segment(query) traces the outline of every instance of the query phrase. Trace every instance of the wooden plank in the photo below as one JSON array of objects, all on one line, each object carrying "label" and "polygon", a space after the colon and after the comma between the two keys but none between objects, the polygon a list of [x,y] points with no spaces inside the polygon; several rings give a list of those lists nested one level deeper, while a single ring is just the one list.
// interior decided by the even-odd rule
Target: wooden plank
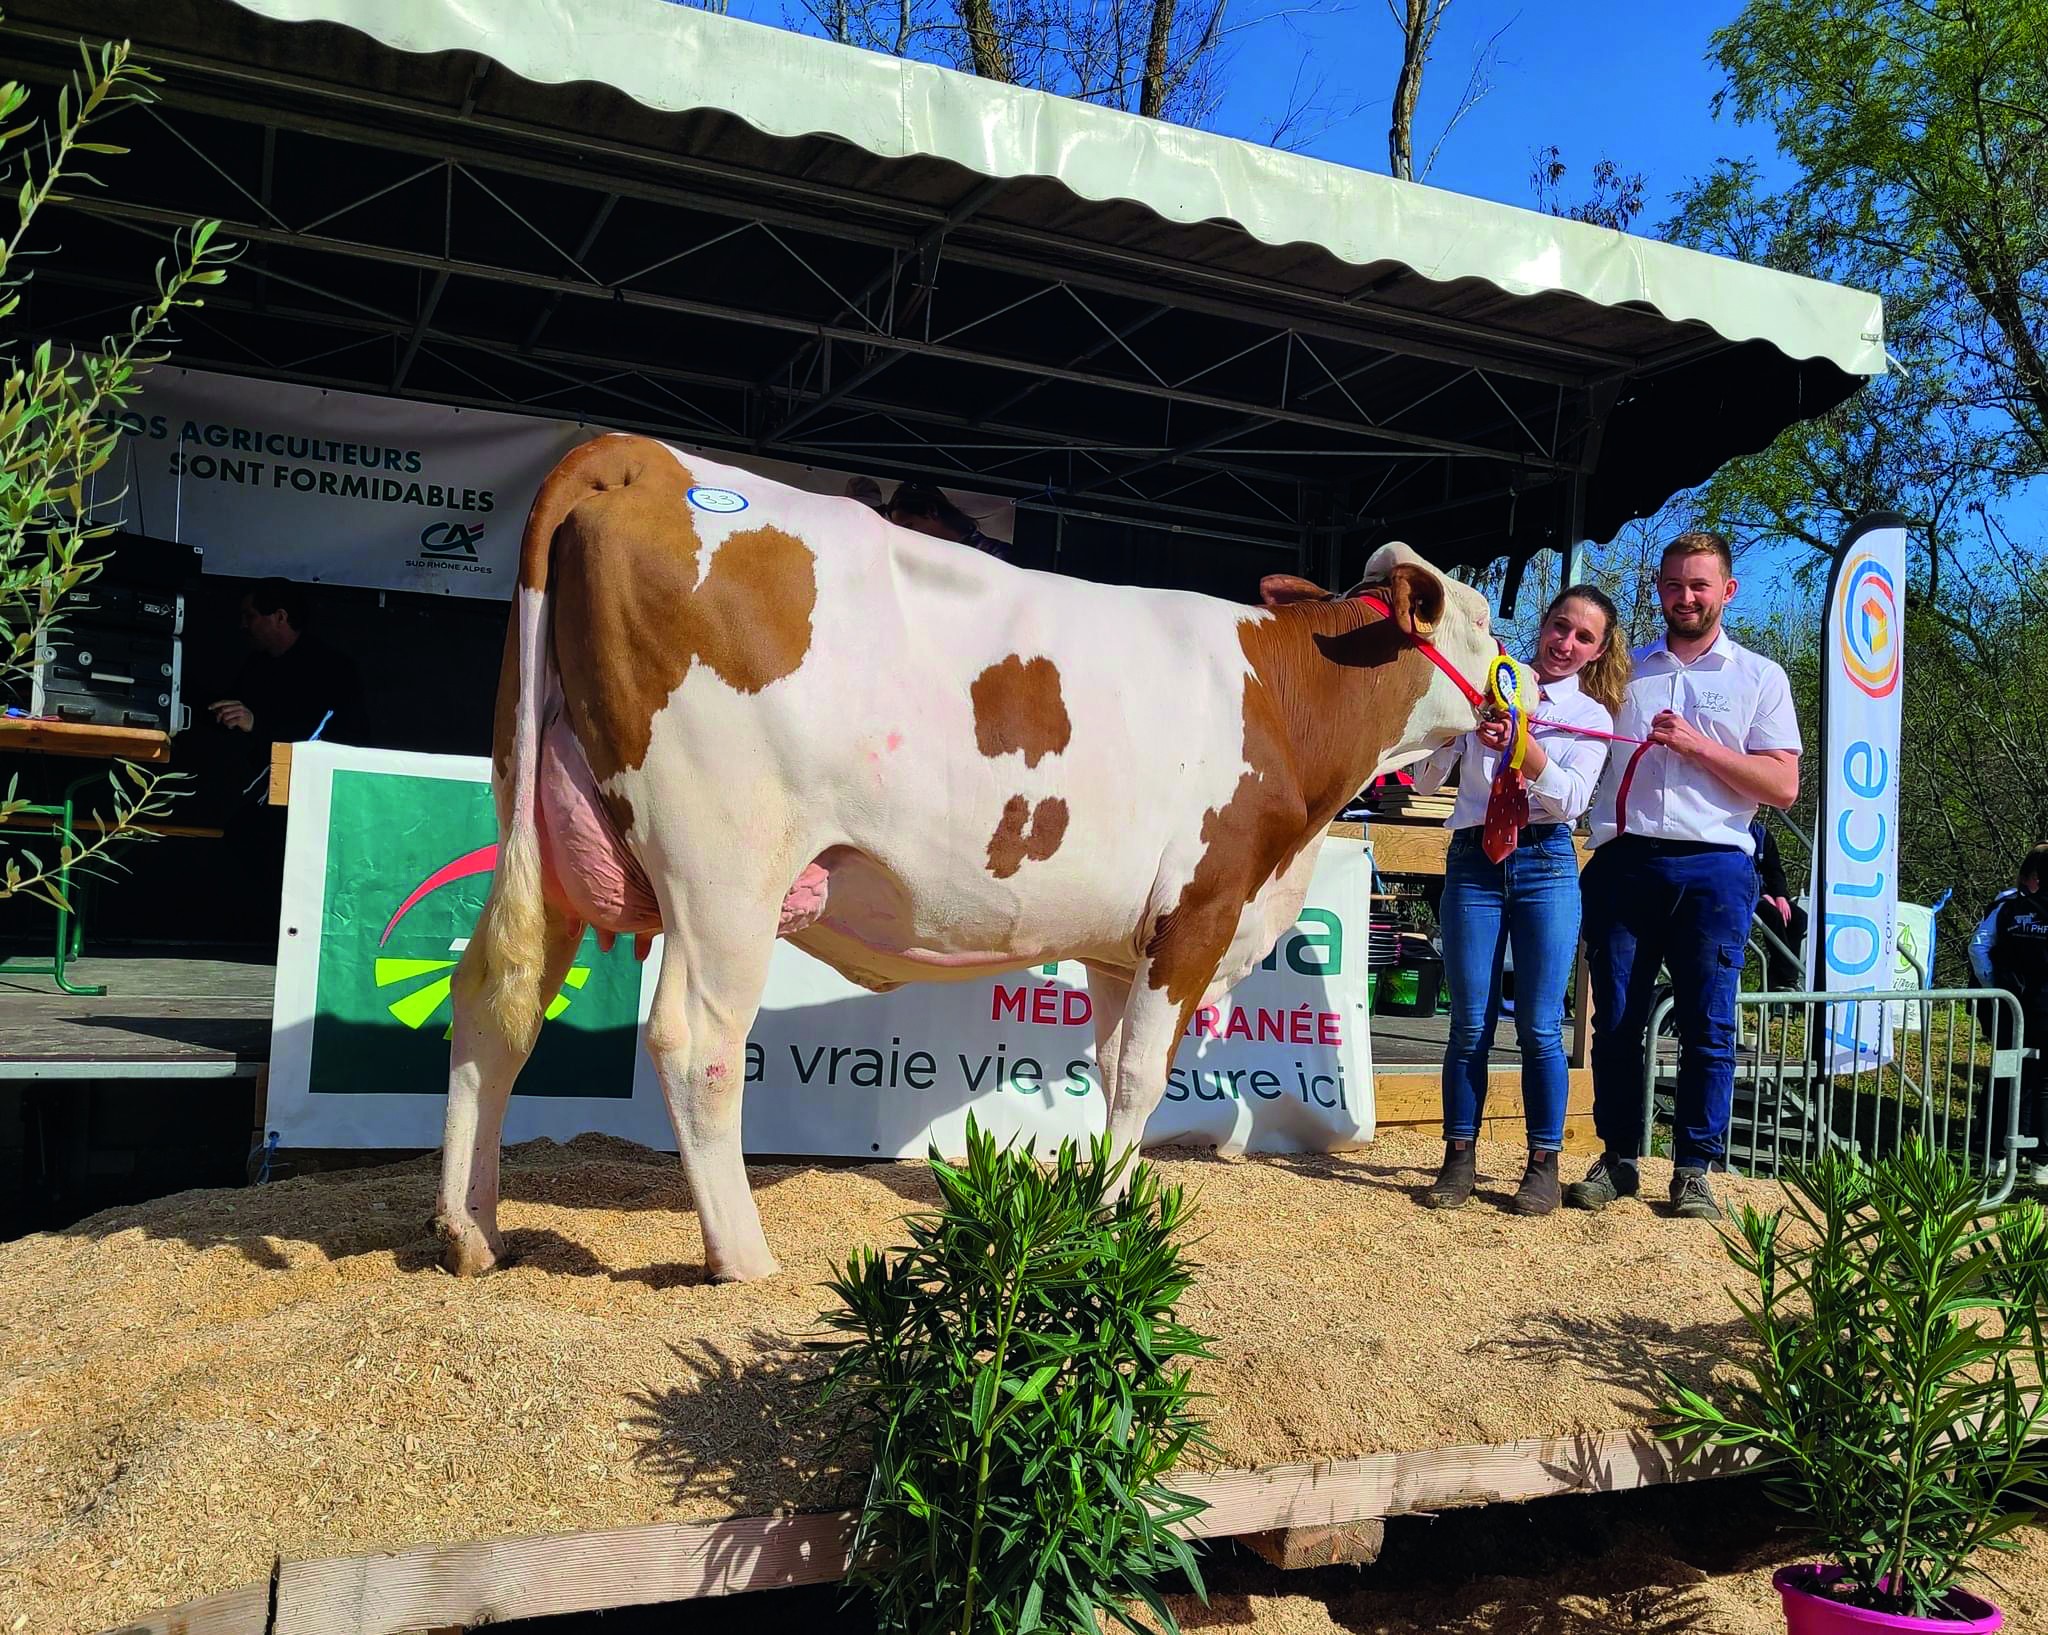
[{"label": "wooden plank", "polygon": [[124,759],[149,763],[168,762],[171,753],[170,736],[158,730],[76,723],[36,718],[0,718],[0,751],[32,752],[62,756]]},{"label": "wooden plank", "polygon": [[270,1588],[268,1580],[179,1605],[137,1622],[124,1625],[106,1635],[266,1635],[269,1628]]},{"label": "wooden plank", "polygon": [[288,806],[292,759],[292,744],[288,742],[273,742],[268,793],[268,804],[278,807]]},{"label": "wooden plank", "polygon": [[[390,1553],[281,1564],[273,1635],[392,1635],[824,1582],[843,1575],[853,1520],[849,1514],[811,1513],[415,1547]],[[1191,1537],[1224,1537],[1298,1529],[1345,1529],[1390,1516],[1580,1492],[1608,1492],[1729,1473],[1745,1463],[1739,1454],[1685,1467],[1644,1428],[1509,1443],[1384,1453],[1356,1459],[1186,1474],[1173,1486],[1210,1507],[1182,1530]],[[151,1635],[170,1635],[170,1624],[136,1625]],[[244,1635],[225,1625],[219,1635]]]},{"label": "wooden plank", "polygon": [[[1378,820],[1368,826],[1346,823],[1330,825],[1330,835],[1370,840],[1375,870],[1382,875],[1443,876],[1452,832],[1438,825]],[[1585,834],[1574,833],[1574,848],[1582,869],[1591,851]]]},{"label": "wooden plank", "polygon": [[[145,822],[129,825],[130,829],[161,837],[222,838],[225,832],[219,827],[182,825]],[[45,833],[54,831],[58,825],[54,819],[38,815],[17,813],[0,817],[0,827],[15,827],[31,832]],[[105,833],[112,825],[97,817],[74,818],[73,829],[80,832]]]},{"label": "wooden plank", "polygon": [[[1406,1125],[1440,1123],[1442,1108],[1441,1074],[1435,1072],[1376,1073],[1374,1077],[1375,1124]],[[1492,1115],[1487,1122],[1510,1121],[1519,1126],[1521,1077],[1520,1067],[1489,1069],[1487,1103]],[[1590,1069],[1568,1069],[1567,1115],[1590,1114],[1592,1103],[1592,1077]]]},{"label": "wooden plank", "polygon": [[1727,1474],[1747,1462],[1728,1455],[1685,1466],[1644,1428],[1509,1443],[1384,1453],[1358,1459],[1195,1474],[1173,1484],[1183,1493],[1205,1500],[1210,1508],[1184,1530],[1192,1537],[1221,1537],[1286,1528],[1343,1526],[1367,1519],[1583,1492],[1608,1492]]},{"label": "wooden plank", "polygon": [[[1576,1155],[1595,1155],[1603,1149],[1590,1113],[1567,1115],[1563,1130],[1563,1152]],[[1481,1120],[1479,1140],[1518,1148],[1526,1143],[1526,1125],[1520,1117]],[[1441,1130],[1441,1114],[1431,1119],[1399,1122],[1378,1120],[1375,1127],[1380,1131],[1411,1131],[1437,1137]]]},{"label": "wooden plank", "polygon": [[1270,1564],[1284,1571],[1310,1570],[1337,1565],[1367,1565],[1377,1561],[1385,1543],[1385,1520],[1377,1518],[1336,1527],[1296,1527],[1246,1534],[1238,1540]]},{"label": "wooden plank", "polygon": [[1437,825],[1420,825],[1377,822],[1371,825],[1369,836],[1374,870],[1381,875],[1416,875],[1441,877],[1444,873],[1451,832]]},{"label": "wooden plank", "polygon": [[852,1524],[850,1515],[813,1513],[691,1524],[665,1524],[574,1534],[423,1546],[384,1554],[282,1564],[279,1571],[275,1635],[389,1635],[450,1625],[461,1627],[823,1582],[843,1576]]}]

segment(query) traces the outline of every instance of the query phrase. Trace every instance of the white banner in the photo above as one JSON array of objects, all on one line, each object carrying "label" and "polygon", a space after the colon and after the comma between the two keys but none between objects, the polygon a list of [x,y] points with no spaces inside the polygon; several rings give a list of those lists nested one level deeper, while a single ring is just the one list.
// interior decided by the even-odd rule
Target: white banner
[{"label": "white banner", "polygon": [[[1823,645],[1822,751],[1816,922],[1812,933],[1818,992],[1871,993],[1892,990],[1898,940],[1898,797],[1904,638],[1905,524],[1884,514],[1858,522],[1837,557],[1830,588]],[[1891,1058],[1890,1005],[1830,1005],[1825,1032],[1829,1068],[1850,1072],[1881,1066]]]},{"label": "white banner", "polygon": [[[449,977],[487,886],[495,835],[486,761],[311,743],[294,747],[267,1120],[284,1147],[422,1148],[440,1144],[445,1101]],[[1104,1126],[1085,973],[1076,963],[966,983],[916,984],[873,996],[786,943],[776,948],[762,1010],[749,1041],[743,1139],[750,1153],[922,1157],[929,1139],[958,1154],[968,1110],[999,1136],[1036,1135],[1041,1149]],[[1356,840],[1326,841],[1299,922],[1224,1003],[1198,1017],[1178,1051],[1166,1094],[1147,1127],[1146,1144],[1190,1143],[1251,1152],[1333,1150],[1371,1139],[1373,1118],[1366,974],[1369,855]],[[507,1141],[602,1131],[672,1152],[675,1140],[643,1043],[660,951],[637,967],[624,946],[600,955],[588,935],[508,1111]]]},{"label": "white banner", "polygon": [[[595,424],[461,408],[158,366],[120,421],[127,434],[120,455],[98,479],[107,518],[138,534],[200,548],[207,573],[509,600],[524,523],[537,487],[564,453],[607,428]],[[843,494],[855,479],[843,472],[722,451],[714,457],[809,492]],[[1012,540],[1015,507],[1004,499],[948,489],[944,491],[991,539]]]}]

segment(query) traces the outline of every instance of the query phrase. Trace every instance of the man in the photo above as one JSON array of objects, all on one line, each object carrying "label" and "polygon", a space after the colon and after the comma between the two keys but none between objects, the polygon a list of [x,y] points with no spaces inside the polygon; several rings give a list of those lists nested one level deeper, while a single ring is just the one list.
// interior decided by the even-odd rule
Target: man
[{"label": "man", "polygon": [[268,935],[274,928],[280,894],[284,844],[284,812],[267,804],[268,774],[273,744],[318,738],[359,744],[363,711],[359,678],[353,662],[309,633],[310,611],[304,589],[280,578],[261,580],[241,599],[239,625],[252,651],[230,685],[230,694],[209,705],[214,722],[230,736],[231,812],[223,825],[229,842],[255,887],[246,902],[253,934]]},{"label": "man", "polygon": [[1717,1218],[1720,1212],[1707,1175],[1723,1164],[1733,1093],[1735,1001],[1758,884],[1749,825],[1759,805],[1789,808],[1797,798],[1801,741],[1786,675],[1779,666],[1734,642],[1722,625],[1737,588],[1729,545],[1721,535],[1697,530],[1679,535],[1663,554],[1657,587],[1666,625],[1665,637],[1638,650],[1616,730],[1652,747],[1610,757],[1591,809],[1592,856],[1582,876],[1583,928],[1592,973],[1594,1114],[1605,1152],[1566,1194],[1572,1205],[1593,1210],[1639,1191],[1638,1159],[1644,1147],[1642,1050],[1660,967],[1669,965],[1680,1045],[1671,1205],[1681,1218]]},{"label": "man", "polygon": [[208,706],[220,726],[250,735],[250,758],[268,766],[270,744],[308,740],[326,721],[320,737],[353,743],[361,710],[360,684],[353,662],[308,633],[309,605],[303,589],[279,577],[259,581],[240,601],[239,626],[253,651],[235,676],[231,695]]},{"label": "man", "polygon": [[[2018,999],[2025,1040],[2035,1053],[2023,1062],[2018,1133],[2036,1137],[2048,1132],[2048,1105],[2043,1104],[2048,1085],[2040,1052],[2048,1045],[2048,891],[2048,842],[2029,849],[2018,869],[2015,888],[2001,893],[1971,939],[1971,966],[1980,986],[2004,989]],[[2004,1092],[1993,1096],[1988,1114],[1992,1160],[2000,1160],[2009,1110]],[[2000,1007],[1997,1045],[2011,1047],[2009,1013]],[[2035,1181],[2044,1180],[2041,1149],[2035,1149]]]}]

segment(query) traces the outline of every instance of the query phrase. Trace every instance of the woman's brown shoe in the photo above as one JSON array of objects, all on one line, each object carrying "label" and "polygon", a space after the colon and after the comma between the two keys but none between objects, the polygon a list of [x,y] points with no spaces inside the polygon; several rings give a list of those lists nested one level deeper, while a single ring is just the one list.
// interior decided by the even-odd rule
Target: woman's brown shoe
[{"label": "woman's brown shoe", "polygon": [[1510,1203],[1511,1210],[1519,1216],[1545,1216],[1559,1208],[1561,1193],[1557,1152],[1531,1150],[1524,1176]]},{"label": "woman's brown shoe", "polygon": [[1453,1141],[1446,1142],[1445,1157],[1437,1179],[1427,1190],[1422,1201],[1431,1209],[1451,1209],[1463,1206],[1471,1198],[1476,1178],[1476,1150],[1472,1141]]}]

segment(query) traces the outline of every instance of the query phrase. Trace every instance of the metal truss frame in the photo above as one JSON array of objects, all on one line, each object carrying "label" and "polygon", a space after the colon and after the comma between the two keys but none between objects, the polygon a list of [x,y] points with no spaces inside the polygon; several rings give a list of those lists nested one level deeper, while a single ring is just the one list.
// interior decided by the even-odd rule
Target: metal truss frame
[{"label": "metal truss frame", "polygon": [[[199,213],[222,217],[224,236],[246,246],[246,271],[184,319],[179,361],[310,384],[623,425],[703,445],[845,467],[927,475],[1015,495],[1034,506],[1293,551],[1306,564],[1341,544],[1443,508],[1407,495],[1568,492],[1573,516],[1598,447],[1598,424],[1635,362],[1597,350],[1386,306],[1370,283],[1343,298],[1264,288],[1240,276],[1090,243],[1050,241],[987,213],[1006,183],[970,177],[946,208],[488,118],[475,110],[492,65],[478,61],[459,102],[439,106],[311,81],[278,82],[214,62],[154,54],[170,83],[148,117],[161,163],[178,165],[180,208],[167,208],[140,151],[64,208],[123,235],[166,240]],[[784,343],[746,368],[634,354],[629,327],[637,317]],[[38,269],[34,291],[73,331],[140,289],[136,281],[67,260]],[[315,139],[363,172],[360,190],[311,202],[279,185],[279,136]],[[52,31],[6,23],[32,78],[62,71],[74,47]],[[677,272],[711,251],[756,271],[748,280],[682,288]],[[1422,413],[1446,393],[1458,394],[1454,429]],[[620,230],[623,205],[641,223],[631,243]]]}]

